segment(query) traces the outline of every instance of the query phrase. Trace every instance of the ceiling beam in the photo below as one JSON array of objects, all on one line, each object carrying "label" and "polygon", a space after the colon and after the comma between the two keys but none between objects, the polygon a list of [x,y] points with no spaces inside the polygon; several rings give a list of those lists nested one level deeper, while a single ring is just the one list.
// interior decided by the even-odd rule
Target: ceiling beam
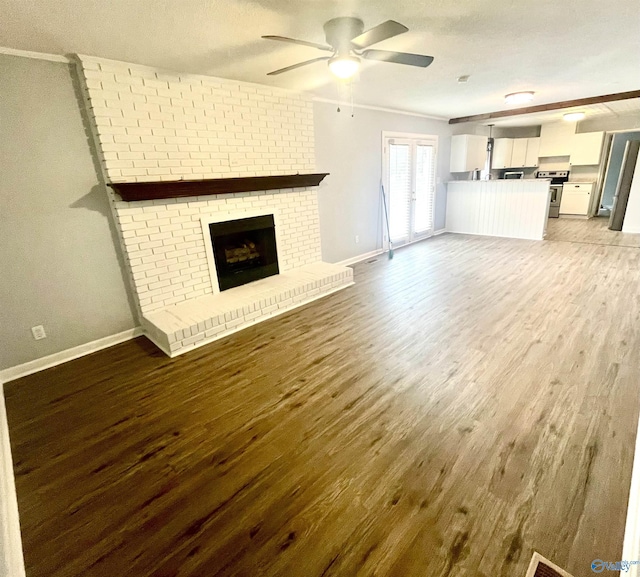
[{"label": "ceiling beam", "polygon": [[508,117],[569,108],[636,98],[640,98],[640,90],[577,99],[513,109],[473,115],[464,117],[453,118],[449,120],[449,124],[454,124],[488,120],[498,118]]}]

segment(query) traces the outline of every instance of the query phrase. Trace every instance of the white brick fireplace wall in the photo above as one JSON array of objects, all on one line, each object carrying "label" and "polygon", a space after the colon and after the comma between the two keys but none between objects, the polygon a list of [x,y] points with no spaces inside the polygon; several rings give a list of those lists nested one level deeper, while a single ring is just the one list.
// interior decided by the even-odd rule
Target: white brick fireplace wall
[{"label": "white brick fireplace wall", "polygon": [[315,169],[312,102],[308,96],[274,88],[208,77],[161,72],[151,68],[89,57],[79,56],[101,147],[103,164],[110,182],[129,182],[286,174],[298,172],[311,172]]},{"label": "white brick fireplace wall", "polygon": [[278,255],[280,268],[283,272],[321,260],[317,199],[314,190],[294,189],[286,192],[258,192],[182,199],[178,202],[158,201],[147,201],[123,203],[116,201],[116,213],[141,310],[145,313],[214,292],[210,278],[201,218],[212,214],[233,212],[236,219],[244,212],[277,210],[280,217]]},{"label": "white brick fireplace wall", "polygon": [[[208,77],[170,73],[136,65],[79,55],[79,70],[102,168],[108,182],[135,182],[312,173],[315,169],[312,102],[308,96],[268,87]],[[278,260],[281,272],[294,271],[321,260],[319,223],[316,188],[309,188],[148,201],[124,202],[110,190],[110,199],[136,296],[144,321],[153,313],[215,293],[210,278],[201,219],[220,213],[237,213],[276,210],[279,216]],[[346,285],[351,282],[350,272],[343,271]],[[167,351],[170,339],[159,344]],[[243,326],[236,321],[232,329]]]}]

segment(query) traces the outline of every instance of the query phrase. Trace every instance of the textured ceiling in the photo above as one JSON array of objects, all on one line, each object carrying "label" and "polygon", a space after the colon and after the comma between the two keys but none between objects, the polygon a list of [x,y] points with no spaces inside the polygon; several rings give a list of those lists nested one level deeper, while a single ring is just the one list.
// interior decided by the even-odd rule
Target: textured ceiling
[{"label": "textured ceiling", "polygon": [[[433,55],[436,61],[426,70],[372,61],[365,64],[353,85],[354,102],[447,117],[454,117],[504,109],[503,94],[520,90],[535,90],[535,104],[640,89],[640,5],[637,0],[467,0],[372,0],[366,1],[285,0],[0,0],[0,46],[58,54],[81,53],[176,70],[275,85],[310,92],[327,99],[342,99],[350,95],[331,76],[324,61],[277,77],[266,77],[267,71],[325,54],[311,48],[277,43],[259,39],[264,34],[284,35],[324,43],[322,24],[335,16],[357,16],[364,20],[366,29],[390,18],[409,26],[410,32],[379,44],[374,47]],[[456,77],[467,74],[471,76],[468,84],[457,84]]]}]

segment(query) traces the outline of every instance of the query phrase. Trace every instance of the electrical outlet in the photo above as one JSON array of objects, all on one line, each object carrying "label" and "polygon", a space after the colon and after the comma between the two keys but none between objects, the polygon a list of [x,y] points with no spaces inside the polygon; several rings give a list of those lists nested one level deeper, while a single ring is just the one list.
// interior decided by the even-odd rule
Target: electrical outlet
[{"label": "electrical outlet", "polygon": [[38,325],[31,328],[32,333],[35,340],[40,340],[46,338],[46,333],[44,328],[42,325]]},{"label": "electrical outlet", "polygon": [[359,235],[355,235],[355,242],[356,244],[359,243]]}]

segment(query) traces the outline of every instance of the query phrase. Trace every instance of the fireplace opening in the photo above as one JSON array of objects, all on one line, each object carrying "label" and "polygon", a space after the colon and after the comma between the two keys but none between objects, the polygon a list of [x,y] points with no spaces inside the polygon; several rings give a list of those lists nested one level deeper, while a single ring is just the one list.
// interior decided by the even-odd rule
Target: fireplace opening
[{"label": "fireplace opening", "polygon": [[209,226],[219,287],[222,291],[279,273],[277,255],[274,219],[272,214],[218,223],[210,223]]}]

